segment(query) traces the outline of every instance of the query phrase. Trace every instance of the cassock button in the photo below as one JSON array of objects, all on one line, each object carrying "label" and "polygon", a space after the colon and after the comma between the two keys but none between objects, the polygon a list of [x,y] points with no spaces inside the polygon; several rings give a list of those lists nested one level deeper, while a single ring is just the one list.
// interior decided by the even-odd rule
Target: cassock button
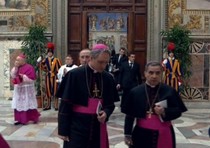
[{"label": "cassock button", "polygon": [[153,144],[157,144],[158,134],[158,132],[154,132],[153,135]]}]

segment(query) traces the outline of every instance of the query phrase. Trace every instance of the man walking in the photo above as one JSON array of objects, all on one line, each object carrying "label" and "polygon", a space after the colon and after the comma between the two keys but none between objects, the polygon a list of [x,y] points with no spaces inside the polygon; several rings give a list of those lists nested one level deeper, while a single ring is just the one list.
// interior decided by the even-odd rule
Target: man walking
[{"label": "man walking", "polygon": [[106,128],[106,124],[115,107],[114,102],[119,100],[113,77],[109,73],[104,70],[110,59],[110,53],[107,46],[100,44],[96,44],[93,48],[90,53],[90,61],[85,65],[72,70],[65,76],[57,93],[57,97],[61,98],[61,103],[59,108],[58,123],[58,133],[60,138],[64,140],[64,148],[108,148],[108,137]]}]

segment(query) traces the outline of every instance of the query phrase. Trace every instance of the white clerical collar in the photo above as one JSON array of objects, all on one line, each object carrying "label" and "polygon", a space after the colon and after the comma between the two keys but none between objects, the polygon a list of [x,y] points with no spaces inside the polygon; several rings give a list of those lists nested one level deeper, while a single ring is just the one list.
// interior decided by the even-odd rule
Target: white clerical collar
[{"label": "white clerical collar", "polygon": [[48,55],[48,58],[53,59],[54,57],[55,56],[49,57]]},{"label": "white clerical collar", "polygon": [[152,85],[150,84],[146,81],[145,83],[149,86],[153,88],[154,88],[158,85]]},{"label": "white clerical collar", "polygon": [[65,64],[65,67],[67,67],[71,68],[74,64]]},{"label": "white clerical collar", "polygon": [[97,73],[97,69],[96,71],[92,66],[91,68],[90,64],[87,65],[93,70],[93,73]]},{"label": "white clerical collar", "polygon": [[169,57],[168,56],[169,60],[174,60],[176,58],[172,57],[174,58]]}]

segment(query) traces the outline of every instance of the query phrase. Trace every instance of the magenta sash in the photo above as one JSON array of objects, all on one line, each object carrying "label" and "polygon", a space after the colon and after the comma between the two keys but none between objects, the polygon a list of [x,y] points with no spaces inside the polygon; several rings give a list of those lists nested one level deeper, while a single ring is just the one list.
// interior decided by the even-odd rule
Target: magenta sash
[{"label": "magenta sash", "polygon": [[171,124],[172,123],[168,121],[166,122],[161,122],[158,116],[156,115],[151,115],[151,118],[142,119],[138,119],[137,121],[137,125],[140,127],[148,129],[157,130],[159,131],[158,141],[158,145],[157,148],[172,148],[173,146],[172,141],[171,128],[170,130]]},{"label": "magenta sash", "polygon": [[[96,112],[99,102],[102,104],[102,100],[100,99],[93,98],[89,98],[88,102],[88,106],[86,107],[87,106],[74,105],[73,107],[73,111],[76,112],[87,114],[91,114],[93,115],[95,114],[96,116]],[[101,146],[99,147],[104,148],[109,148],[109,145],[108,136],[106,123],[100,123],[100,144]]]}]

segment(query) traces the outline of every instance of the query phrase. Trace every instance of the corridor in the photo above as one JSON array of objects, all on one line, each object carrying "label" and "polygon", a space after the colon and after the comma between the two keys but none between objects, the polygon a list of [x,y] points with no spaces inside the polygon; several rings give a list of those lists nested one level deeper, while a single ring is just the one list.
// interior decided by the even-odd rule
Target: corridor
[{"label": "corridor", "polygon": [[[1,99],[0,104],[0,131],[3,136],[8,142],[11,147],[12,148],[62,148],[62,142],[57,136],[57,112],[53,110],[45,111],[39,110],[41,114],[40,122],[37,124],[30,123],[30,124],[22,126],[22,125],[13,126],[13,111],[10,106],[11,101]],[[199,103],[200,105],[185,103],[188,107],[189,111],[184,113],[182,117],[172,122],[175,126],[175,130],[177,138],[177,148],[210,148],[210,139],[208,136],[208,129],[210,126],[210,110],[209,105],[205,105],[205,103]],[[114,112],[110,118],[108,125],[108,129],[110,142],[110,148],[128,148],[124,145],[123,138],[124,140],[123,130],[124,114],[120,113],[119,104],[117,104]]]}]

